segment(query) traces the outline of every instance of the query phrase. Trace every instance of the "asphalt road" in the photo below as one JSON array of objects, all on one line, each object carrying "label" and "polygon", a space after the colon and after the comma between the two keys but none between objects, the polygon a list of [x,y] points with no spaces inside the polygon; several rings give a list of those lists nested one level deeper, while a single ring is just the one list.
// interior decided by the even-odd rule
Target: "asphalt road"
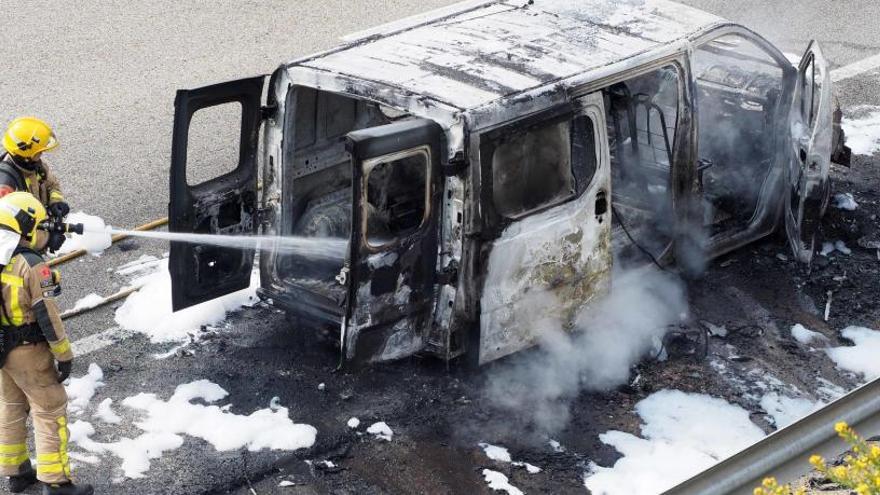
[{"label": "asphalt road", "polygon": [[[111,224],[129,228],[166,215],[170,140],[175,90],[263,73],[292,58],[333,46],[340,35],[451,3],[447,0],[354,1],[350,0],[137,2],[84,0],[53,2],[39,0],[17,10],[4,9],[0,41],[3,82],[0,86],[0,122],[22,114],[39,115],[54,124],[62,146],[48,158],[74,208],[104,217]],[[269,375],[297,367],[295,357],[284,353],[275,335],[284,324],[271,310],[246,311],[227,332],[243,336],[223,349],[183,359],[154,360],[152,353],[162,350],[138,337],[127,338],[79,359],[77,371],[84,374],[87,362],[97,362],[107,371],[107,386],[96,396],[120,399],[142,390],[168,396],[179,383],[204,376],[229,388],[239,413],[265,406],[274,394],[293,401],[310,396],[312,385],[331,378],[332,361],[314,367],[296,382],[303,390],[274,390]],[[820,40],[833,67],[843,66],[880,53],[879,3],[865,0],[847,2],[811,0],[796,2],[756,0],[723,1],[689,0],[684,1],[750,26],[790,53],[801,53],[811,38]],[[80,465],[80,478],[97,482],[104,493],[187,493],[231,489],[270,467],[281,455],[257,455],[243,464],[241,452],[218,454],[207,444],[188,441],[185,447],[158,460],[145,480],[122,480],[115,460],[98,465]],[[109,271],[143,254],[161,255],[168,246],[148,241],[135,241],[107,251],[103,256],[83,258],[64,267],[65,292],[62,302],[68,305],[89,293],[110,294],[127,282]],[[865,103],[880,104],[880,84],[875,70],[842,82],[836,88],[845,107]],[[114,328],[112,307],[71,320],[68,327],[76,340]],[[339,429],[343,418],[329,417],[295,417],[325,430]],[[97,437],[107,440],[133,431],[129,419],[121,428],[100,430]],[[275,349],[274,358],[249,369],[260,348]],[[217,169],[223,169],[225,157],[217,152]],[[261,386],[246,387],[249,373]],[[258,325],[248,318],[269,321]]]}]

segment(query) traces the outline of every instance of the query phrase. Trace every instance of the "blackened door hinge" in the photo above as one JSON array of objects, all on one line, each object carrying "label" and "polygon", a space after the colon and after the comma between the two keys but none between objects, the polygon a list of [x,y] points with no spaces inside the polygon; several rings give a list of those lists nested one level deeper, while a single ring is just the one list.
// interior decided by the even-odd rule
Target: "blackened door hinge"
[{"label": "blackened door hinge", "polygon": [[260,110],[261,114],[261,119],[266,120],[274,117],[278,108],[278,104],[273,104],[266,106],[262,106]]},{"label": "blackened door hinge", "polygon": [[458,152],[449,160],[447,164],[443,166],[443,175],[446,177],[456,176],[463,172],[467,167],[467,162],[461,152]]},{"label": "blackened door hinge", "polygon": [[275,216],[275,210],[272,208],[258,208],[256,214],[256,218],[258,226],[265,226],[269,225],[274,222]]},{"label": "blackened door hinge", "polygon": [[439,285],[457,285],[458,279],[458,268],[457,264],[453,263],[444,268],[438,275],[438,279],[437,280]]}]

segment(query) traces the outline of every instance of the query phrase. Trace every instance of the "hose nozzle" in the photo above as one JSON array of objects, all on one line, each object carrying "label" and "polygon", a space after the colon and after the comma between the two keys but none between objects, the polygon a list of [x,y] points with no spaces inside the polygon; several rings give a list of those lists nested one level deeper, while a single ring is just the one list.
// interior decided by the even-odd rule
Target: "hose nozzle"
[{"label": "hose nozzle", "polygon": [[73,233],[80,235],[84,235],[84,225],[82,224],[66,223],[62,221],[54,219],[50,219],[43,222],[39,225],[39,229],[49,232],[53,232],[62,234]]}]

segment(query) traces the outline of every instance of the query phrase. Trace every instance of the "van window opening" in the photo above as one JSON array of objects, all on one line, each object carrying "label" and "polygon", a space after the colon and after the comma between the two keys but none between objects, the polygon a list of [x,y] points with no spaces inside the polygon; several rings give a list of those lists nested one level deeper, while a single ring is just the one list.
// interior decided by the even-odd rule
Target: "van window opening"
[{"label": "van window opening", "polygon": [[730,34],[705,44],[696,50],[693,57],[693,70],[696,77],[699,163],[698,179],[703,190],[704,206],[704,224],[711,227],[712,234],[727,233],[747,228],[755,216],[765,181],[773,169],[777,143],[777,111],[783,88],[783,69],[773,57],[753,42],[740,35]]},{"label": "van window opening", "polygon": [[605,91],[609,146],[611,160],[613,220],[612,240],[615,262],[625,266],[660,258],[671,244],[674,225],[671,197],[671,166],[674,156],[680,101],[680,70],[675,66],[667,66],[644,75],[613,85]]},{"label": "van window opening", "polygon": [[188,185],[194,186],[234,171],[238,165],[241,146],[242,104],[236,100],[232,102],[203,108],[193,114],[189,126],[187,145],[186,179]]},{"label": "van window opening", "polygon": [[488,143],[483,150],[483,160],[491,162],[492,206],[497,214],[507,219],[516,219],[572,199],[591,182],[597,167],[595,140],[593,122],[587,117],[582,115],[571,118],[542,123],[522,129],[504,129],[495,137],[488,137]]},{"label": "van window opening", "polygon": [[574,192],[574,178],[571,168],[570,141],[570,122],[561,122],[532,130],[512,136],[499,144],[492,155],[493,184],[493,197],[496,210],[503,217],[514,218],[551,204],[557,203],[571,196]]},{"label": "van window opening", "polygon": [[367,243],[372,247],[381,247],[406,237],[417,230],[427,218],[429,190],[430,186],[428,169],[430,161],[429,153],[423,149],[394,160],[380,162],[370,167],[366,179],[366,191],[364,209],[365,226],[364,233]]}]

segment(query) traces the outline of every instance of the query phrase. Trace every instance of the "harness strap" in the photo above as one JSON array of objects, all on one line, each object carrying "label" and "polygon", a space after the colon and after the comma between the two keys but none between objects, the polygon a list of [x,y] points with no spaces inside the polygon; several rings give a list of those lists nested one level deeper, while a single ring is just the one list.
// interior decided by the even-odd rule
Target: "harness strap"
[{"label": "harness strap", "polygon": [[0,368],[4,365],[7,357],[12,350],[18,346],[47,341],[38,324],[29,324],[20,326],[0,326]]}]

